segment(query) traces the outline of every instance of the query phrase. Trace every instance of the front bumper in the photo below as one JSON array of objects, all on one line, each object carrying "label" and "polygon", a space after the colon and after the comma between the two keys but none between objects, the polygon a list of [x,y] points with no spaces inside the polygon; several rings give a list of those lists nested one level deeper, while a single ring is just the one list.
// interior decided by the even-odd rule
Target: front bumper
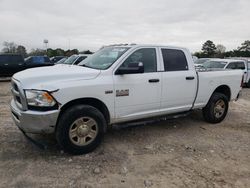
[{"label": "front bumper", "polygon": [[11,102],[10,109],[11,107],[12,118],[17,126],[23,131],[27,133],[48,134],[53,133],[55,130],[57,119],[59,114],[59,110],[45,111],[39,112],[41,111],[34,111],[30,110],[24,111],[20,110],[15,103],[13,99]]}]

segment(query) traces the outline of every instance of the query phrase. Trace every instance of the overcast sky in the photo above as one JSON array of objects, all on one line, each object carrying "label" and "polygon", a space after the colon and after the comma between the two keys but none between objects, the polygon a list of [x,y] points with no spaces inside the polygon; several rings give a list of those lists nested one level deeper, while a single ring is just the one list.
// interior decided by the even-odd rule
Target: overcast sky
[{"label": "overcast sky", "polygon": [[49,47],[54,48],[60,47],[64,49],[73,48],[94,50],[98,49],[103,45],[118,43],[161,44],[168,45],[183,46],[189,48],[192,52],[200,50],[202,43],[209,39],[214,41],[217,44],[224,44],[228,50],[236,48],[245,40],[250,40],[250,0],[167,0],[79,0],[0,0],[0,45],[5,41],[12,41],[18,44],[23,44],[27,49],[36,48],[44,48],[43,39],[49,39]]}]

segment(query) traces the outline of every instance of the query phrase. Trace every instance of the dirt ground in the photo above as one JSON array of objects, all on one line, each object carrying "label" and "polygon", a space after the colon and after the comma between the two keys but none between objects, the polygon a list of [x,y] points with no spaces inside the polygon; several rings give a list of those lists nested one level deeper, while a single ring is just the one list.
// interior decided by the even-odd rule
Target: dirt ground
[{"label": "dirt ground", "polygon": [[86,187],[90,188],[101,187],[175,187],[188,187],[192,188],[197,187],[250,187],[250,89],[244,89],[242,98],[237,101],[231,103],[227,118],[222,123],[215,125],[205,123],[202,118],[200,111],[195,111],[188,117],[172,120],[161,121],[129,127],[126,126],[114,128],[106,134],[103,144],[93,152],[89,154],[80,156],[71,156],[60,151],[55,141],[52,137],[46,137],[36,136],[41,142],[46,143],[48,147],[44,150],[40,149],[25,138],[12,121],[9,108],[10,96],[10,82],[0,82],[0,187]]}]

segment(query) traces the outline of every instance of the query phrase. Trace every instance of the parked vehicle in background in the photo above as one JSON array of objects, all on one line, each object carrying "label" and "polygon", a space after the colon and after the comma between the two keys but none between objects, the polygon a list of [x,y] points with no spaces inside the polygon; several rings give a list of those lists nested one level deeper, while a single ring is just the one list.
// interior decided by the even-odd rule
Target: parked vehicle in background
[{"label": "parked vehicle in background", "polygon": [[63,64],[67,59],[67,57],[65,57],[55,63],[56,64]]},{"label": "parked vehicle in background", "polygon": [[11,111],[14,122],[25,133],[54,133],[59,144],[66,152],[77,154],[87,153],[93,150],[101,143],[104,133],[109,125],[172,114],[184,115],[194,109],[202,109],[204,118],[209,123],[220,123],[227,114],[230,100],[236,100],[241,90],[242,71],[234,71],[230,70],[197,72],[194,67],[194,63],[190,52],[184,48],[149,45],[125,45],[107,47],[103,48],[83,61],[77,66],[56,65],[52,67],[45,67],[23,71],[14,75],[12,79],[12,87],[13,99],[11,103]]},{"label": "parked vehicle in background", "polygon": [[50,66],[54,65],[47,56],[29,56],[31,57],[27,57],[25,60],[25,62],[26,68],[30,68],[39,67],[46,66]]},{"label": "parked vehicle in background", "polygon": [[215,60],[210,60],[202,64],[202,68],[209,69],[229,69],[242,70],[244,75],[243,82],[247,87],[250,87],[250,64],[247,60],[243,60],[237,59],[238,60],[232,59],[217,59]]},{"label": "parked vehicle in background", "polygon": [[74,65],[78,65],[81,61],[85,59],[89,56],[91,55],[87,54],[80,54],[76,55],[77,54],[70,56],[68,59],[63,62],[63,64]]},{"label": "parked vehicle in background", "polygon": [[0,54],[0,77],[7,77],[11,76],[17,72],[21,71],[25,69],[26,69],[25,62],[24,64],[24,59],[21,55],[11,54]]},{"label": "parked vehicle in background", "polygon": [[55,56],[50,58],[51,62],[55,64],[56,63],[60,60],[66,57],[64,56]]},{"label": "parked vehicle in background", "polygon": [[194,61],[194,63],[195,67],[199,67],[200,66],[205,62],[210,60],[212,58],[200,58]]}]

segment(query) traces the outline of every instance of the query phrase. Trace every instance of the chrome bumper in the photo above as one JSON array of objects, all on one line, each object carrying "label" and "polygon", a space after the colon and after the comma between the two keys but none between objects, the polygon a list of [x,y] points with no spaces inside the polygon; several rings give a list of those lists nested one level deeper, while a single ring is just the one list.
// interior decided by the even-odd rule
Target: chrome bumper
[{"label": "chrome bumper", "polygon": [[11,107],[12,118],[17,126],[26,133],[28,133],[49,134],[54,132],[57,120],[59,114],[59,110],[47,111],[44,112],[27,110],[28,111],[23,111],[19,109],[13,99],[11,102],[10,108]]}]

